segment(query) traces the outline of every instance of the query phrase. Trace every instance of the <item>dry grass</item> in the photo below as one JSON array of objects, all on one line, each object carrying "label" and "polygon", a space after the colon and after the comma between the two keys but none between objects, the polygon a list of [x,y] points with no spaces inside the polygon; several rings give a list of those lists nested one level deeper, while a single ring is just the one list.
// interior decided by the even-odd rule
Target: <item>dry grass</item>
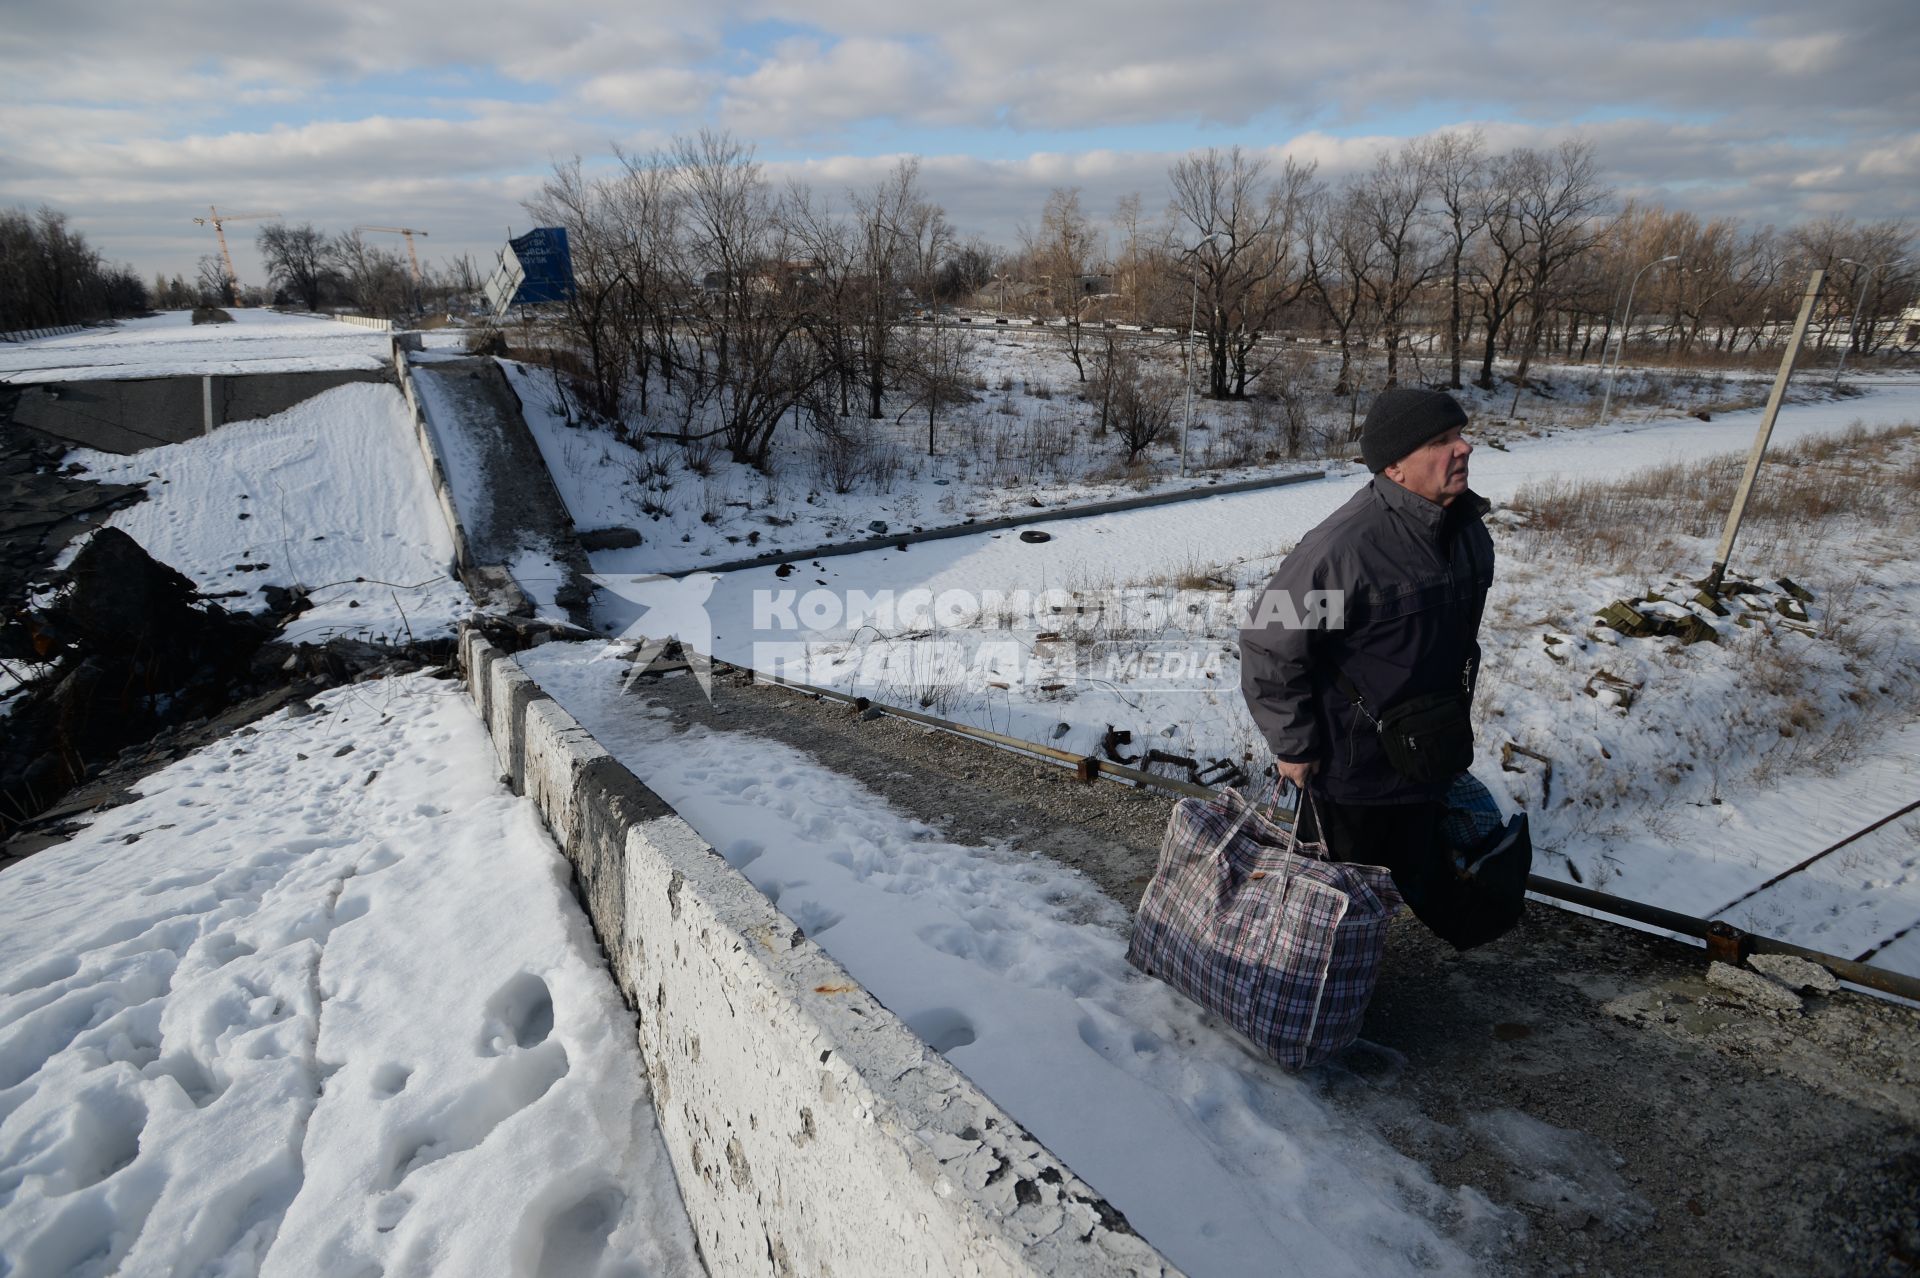
[{"label": "dry grass", "polygon": [[[1908,424],[1873,430],[1858,425],[1841,434],[1811,440],[1767,455],[1747,508],[1738,543],[1749,557],[1805,562],[1823,544],[1861,524],[1908,536],[1920,529],[1920,427]],[[1526,517],[1525,536],[1550,542],[1583,565],[1600,565],[1623,572],[1645,567],[1649,553],[1678,538],[1718,539],[1746,464],[1743,456],[1729,455],[1700,462],[1650,467],[1616,480],[1586,481],[1555,478],[1523,487],[1511,504]]]}]

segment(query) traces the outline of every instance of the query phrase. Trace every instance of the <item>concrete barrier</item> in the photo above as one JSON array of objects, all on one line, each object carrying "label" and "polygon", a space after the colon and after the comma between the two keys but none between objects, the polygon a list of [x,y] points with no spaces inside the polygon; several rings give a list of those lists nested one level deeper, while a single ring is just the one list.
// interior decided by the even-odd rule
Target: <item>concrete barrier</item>
[{"label": "concrete barrier", "polygon": [[339,385],[388,381],[391,375],[381,368],[348,370],[300,370],[261,373],[199,374],[123,379],[87,378],[71,381],[41,381],[8,388],[18,394],[10,408],[0,404],[0,422],[27,427],[67,444],[126,455],[159,445],[200,438],[206,431],[208,393],[210,389],[216,425],[273,416]]},{"label": "concrete barrier", "polygon": [[635,1010],[655,1106],[693,1228],[713,1274],[895,1278],[904,1275],[1172,1275],[1177,1272],[1104,1200],[875,999],[532,682],[514,659],[470,628],[459,645],[468,688],[491,732],[507,778],[535,804],[576,870],[580,891],[618,983]]},{"label": "concrete barrier", "polygon": [[371,329],[381,332],[392,332],[394,328],[393,320],[353,315],[310,313],[316,317],[354,325]]},{"label": "concrete barrier", "polygon": [[476,601],[513,614],[530,614],[534,607],[506,565],[479,563],[472,549],[471,539],[458,513],[439,445],[420,400],[405,349],[396,340],[392,349],[396,378],[408,407],[417,445],[421,449],[437,505],[449,529],[454,547],[453,574],[461,580]]}]

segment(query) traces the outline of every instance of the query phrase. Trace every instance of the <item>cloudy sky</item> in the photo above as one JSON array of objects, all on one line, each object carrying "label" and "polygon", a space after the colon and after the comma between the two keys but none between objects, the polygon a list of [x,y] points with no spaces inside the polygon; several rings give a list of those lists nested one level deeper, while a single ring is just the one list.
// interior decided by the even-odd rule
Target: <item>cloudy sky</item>
[{"label": "cloudy sky", "polygon": [[[644,151],[707,124],[751,140],[775,175],[800,175],[828,195],[868,182],[903,152],[923,156],[926,183],[960,230],[1009,243],[1055,185],[1077,185],[1096,214],[1134,190],[1151,213],[1164,205],[1167,162],[1189,148],[1234,144],[1313,159],[1335,176],[1401,139],[1452,126],[1479,125],[1495,148],[1591,138],[1617,191],[1699,211],[1783,224],[1836,211],[1863,219],[1920,216],[1920,20],[1913,0],[1482,0],[1478,3],[1251,0],[969,0],[937,8],[877,0],[820,0],[804,6],[731,1],[585,0],[550,7],[482,0],[376,0],[251,4],[222,0],[8,0],[0,26],[0,204],[62,208],[108,258],[190,276],[214,236],[190,220],[211,205],[342,230],[361,223],[425,228],[424,255],[490,258],[507,232],[530,224],[520,204],[558,157],[605,162],[613,145]],[[229,230],[242,281],[261,281],[250,222]]]}]

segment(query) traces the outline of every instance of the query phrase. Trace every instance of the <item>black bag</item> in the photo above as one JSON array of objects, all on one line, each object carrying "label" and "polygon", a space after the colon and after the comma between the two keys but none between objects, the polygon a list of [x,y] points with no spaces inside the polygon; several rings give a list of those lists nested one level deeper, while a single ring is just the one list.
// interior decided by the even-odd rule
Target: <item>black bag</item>
[{"label": "black bag", "polygon": [[1462,951],[1505,935],[1520,919],[1533,859],[1527,813],[1521,812],[1503,822],[1487,788],[1468,773],[1459,774],[1447,794],[1440,828],[1429,855],[1395,873],[1395,881],[1413,914],[1434,933]]},{"label": "black bag", "polygon": [[[1345,671],[1337,671],[1336,683],[1361,715],[1373,724],[1390,765],[1407,780],[1422,784],[1438,783],[1465,773],[1472,763],[1474,747],[1469,704],[1465,691],[1443,691],[1410,698],[1375,716]],[[1463,675],[1463,685],[1469,685],[1471,664]]]}]

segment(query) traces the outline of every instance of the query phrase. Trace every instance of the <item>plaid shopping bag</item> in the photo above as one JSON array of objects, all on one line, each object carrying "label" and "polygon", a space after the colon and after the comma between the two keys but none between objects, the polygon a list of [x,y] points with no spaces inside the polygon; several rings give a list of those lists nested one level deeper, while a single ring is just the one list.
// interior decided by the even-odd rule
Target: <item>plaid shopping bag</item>
[{"label": "plaid shopping bag", "polygon": [[1385,868],[1325,861],[1325,846],[1297,843],[1291,828],[1268,819],[1235,790],[1227,789],[1215,801],[1181,800],[1169,820],[1157,867],[1139,907],[1128,961],[1221,1015],[1282,1064],[1294,1069],[1318,1063],[1351,1044],[1361,1028],[1384,951],[1388,921],[1401,901]]}]

